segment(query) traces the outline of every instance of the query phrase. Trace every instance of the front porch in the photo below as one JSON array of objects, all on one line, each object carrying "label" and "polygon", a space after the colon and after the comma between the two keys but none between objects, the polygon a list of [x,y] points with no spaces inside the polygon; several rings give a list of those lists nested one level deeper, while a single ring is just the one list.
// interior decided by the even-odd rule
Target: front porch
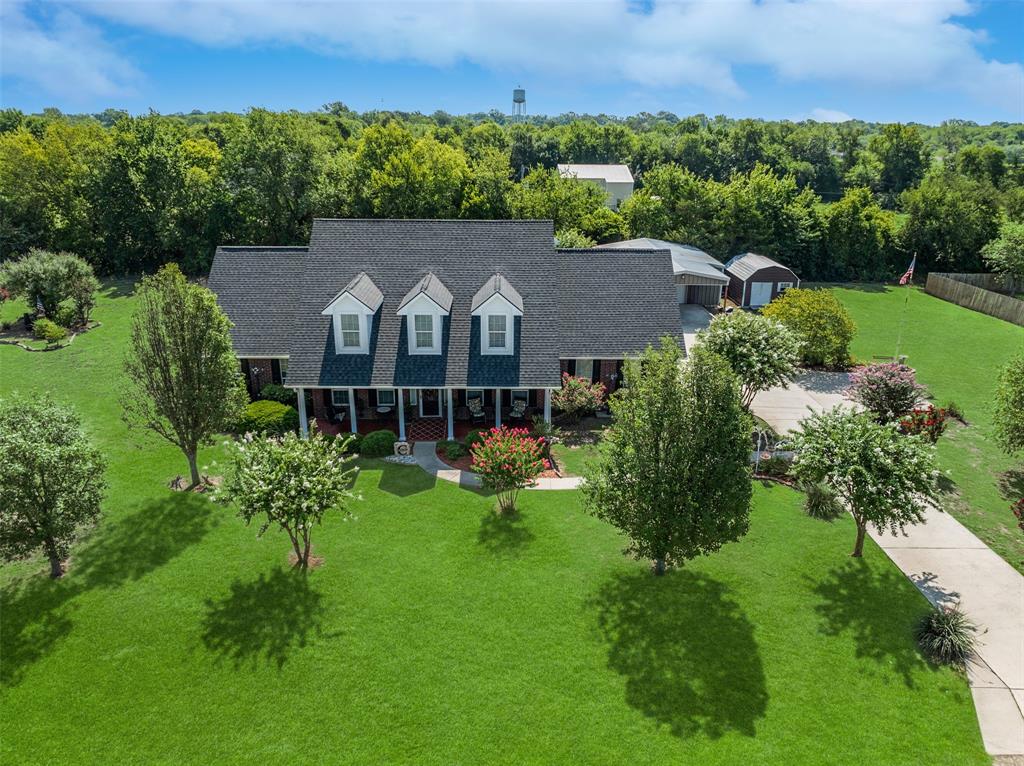
[{"label": "front porch", "polygon": [[532,429],[534,417],[541,416],[549,423],[551,419],[551,389],[473,388],[298,388],[300,428],[304,435],[308,433],[308,420],[314,418],[320,431],[333,434],[352,433],[366,434],[376,430],[390,430],[402,441],[437,441],[445,439],[463,439],[470,431],[506,425]]}]

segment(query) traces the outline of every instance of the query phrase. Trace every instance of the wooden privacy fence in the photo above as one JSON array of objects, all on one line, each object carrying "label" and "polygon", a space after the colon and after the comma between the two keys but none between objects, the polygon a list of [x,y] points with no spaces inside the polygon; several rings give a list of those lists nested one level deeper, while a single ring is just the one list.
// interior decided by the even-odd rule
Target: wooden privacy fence
[{"label": "wooden privacy fence", "polygon": [[1006,289],[995,281],[993,275],[979,274],[929,273],[925,288],[927,293],[970,309],[993,316],[1024,327],[1024,301],[994,291],[979,285],[989,285],[1002,289]]}]

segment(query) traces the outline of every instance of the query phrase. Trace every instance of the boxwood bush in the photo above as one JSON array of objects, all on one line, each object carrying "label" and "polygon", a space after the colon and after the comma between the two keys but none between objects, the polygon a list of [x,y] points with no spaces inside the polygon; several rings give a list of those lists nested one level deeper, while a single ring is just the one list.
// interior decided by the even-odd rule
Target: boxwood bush
[{"label": "boxwood bush", "polygon": [[464,444],[467,450],[471,450],[475,445],[483,443],[489,431],[485,429],[476,429],[471,431],[465,436]]},{"label": "boxwood bush", "polygon": [[271,383],[265,386],[259,391],[259,399],[274,401],[294,407],[297,406],[297,397],[296,392],[281,385]]},{"label": "boxwood bush", "polygon": [[437,443],[437,450],[450,460],[457,460],[468,454],[468,450],[466,446],[456,441],[448,440],[444,440]]},{"label": "boxwood bush", "polygon": [[258,400],[247,405],[238,426],[238,430],[243,433],[248,432],[278,435],[297,430],[299,425],[299,420],[297,410],[290,406],[278,402],[266,400]]},{"label": "boxwood bush", "polygon": [[393,446],[397,438],[393,432],[389,430],[378,430],[370,433],[363,437],[360,452],[363,456],[372,457],[384,457],[393,454],[394,448]]},{"label": "boxwood bush", "polygon": [[54,345],[67,337],[67,330],[49,319],[41,318],[34,322],[33,331],[36,338],[45,340],[49,344]]}]

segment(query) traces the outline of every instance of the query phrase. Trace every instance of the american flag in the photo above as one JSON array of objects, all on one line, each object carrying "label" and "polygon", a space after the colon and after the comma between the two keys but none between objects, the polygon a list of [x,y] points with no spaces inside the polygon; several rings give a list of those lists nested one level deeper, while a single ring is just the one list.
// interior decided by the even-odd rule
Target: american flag
[{"label": "american flag", "polygon": [[916,263],[916,254],[915,254],[906,272],[901,277],[899,281],[899,285],[905,285],[913,280],[914,271]]}]

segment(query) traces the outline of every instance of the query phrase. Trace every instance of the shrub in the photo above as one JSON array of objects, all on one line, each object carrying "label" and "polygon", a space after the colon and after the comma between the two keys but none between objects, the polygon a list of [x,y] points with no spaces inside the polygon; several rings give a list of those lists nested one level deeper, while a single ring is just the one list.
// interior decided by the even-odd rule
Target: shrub
[{"label": "shrub", "polygon": [[484,486],[497,492],[500,513],[511,513],[515,511],[516,498],[520,490],[532,484],[535,480],[550,464],[543,456],[545,447],[542,439],[531,438],[526,429],[511,429],[503,426],[491,430],[482,444],[475,445],[471,451],[473,458],[473,470],[480,474]]},{"label": "shrub", "polygon": [[358,434],[349,434],[350,438],[346,445],[344,452],[346,454],[360,454],[362,450],[363,435]]},{"label": "shrub", "polygon": [[467,450],[471,450],[475,446],[481,444],[485,441],[486,437],[489,432],[485,429],[470,430],[464,440],[464,444]]},{"label": "shrub", "polygon": [[364,436],[362,442],[360,451],[363,456],[372,457],[384,457],[393,454],[394,450],[394,445],[397,439],[396,435],[391,430],[376,430]]},{"label": "shrub", "polygon": [[437,450],[443,454],[448,460],[457,460],[468,454],[468,449],[462,444],[456,441],[448,440],[444,440],[437,443]]},{"label": "shrub", "polygon": [[0,282],[6,289],[11,297],[20,296],[25,299],[31,311],[35,311],[37,299],[42,306],[47,317],[54,317],[61,302],[70,298],[78,303],[91,288],[93,295],[99,286],[94,277],[92,267],[80,257],[64,252],[54,253],[38,249],[34,249],[20,259],[7,261],[0,266]]},{"label": "shrub", "polygon": [[914,370],[906,365],[895,363],[883,363],[863,366],[856,369],[851,376],[851,384],[847,392],[851,399],[859,403],[875,415],[878,422],[890,422],[913,410],[924,395],[924,388],[916,382]]},{"label": "shrub", "polygon": [[977,627],[966,615],[957,608],[936,607],[922,618],[916,630],[916,638],[921,649],[934,661],[941,664],[948,664],[962,667],[975,648]]},{"label": "shrub", "polygon": [[855,333],[856,328],[847,311],[830,291],[799,288],[790,288],[775,299],[761,311],[763,315],[776,319],[798,334],[802,340],[801,356],[804,364],[813,366],[846,367],[849,362],[849,345]]},{"label": "shrub", "polygon": [[966,423],[966,420],[963,411],[955,401],[949,400],[942,409],[944,409],[948,417],[956,419],[962,423]]},{"label": "shrub", "polygon": [[804,508],[808,516],[819,520],[832,522],[843,514],[843,507],[835,493],[828,485],[822,482],[811,482],[804,485],[803,489],[805,493]]},{"label": "shrub", "polygon": [[41,318],[34,323],[33,331],[36,338],[44,340],[51,345],[57,344],[62,340],[67,337],[67,330],[49,319]]},{"label": "shrub", "polygon": [[599,382],[595,383],[583,378],[572,376],[567,373],[563,373],[562,380],[562,388],[552,393],[552,403],[571,421],[575,422],[585,415],[592,414],[598,410],[604,402],[606,391],[605,386]]},{"label": "shrub", "polygon": [[932,443],[936,442],[945,429],[946,413],[943,409],[928,405],[927,407],[914,409],[907,416],[900,420],[899,426],[900,432],[909,435],[922,435]]},{"label": "shrub", "polygon": [[297,405],[297,396],[296,392],[281,385],[271,383],[265,386],[260,390],[259,395],[260,399],[274,401],[294,407]]},{"label": "shrub", "polygon": [[250,433],[277,435],[282,435],[288,432],[297,430],[299,425],[298,413],[293,407],[277,402],[265,400],[258,400],[247,405],[240,421],[238,430],[243,433]]},{"label": "shrub", "polygon": [[1000,372],[994,404],[994,416],[996,440],[1000,447],[1010,455],[1024,449],[1024,351],[1008,362]]},{"label": "shrub", "polygon": [[772,453],[767,457],[762,457],[758,462],[758,472],[763,476],[783,477],[788,474],[792,464],[791,461],[781,456]]}]

